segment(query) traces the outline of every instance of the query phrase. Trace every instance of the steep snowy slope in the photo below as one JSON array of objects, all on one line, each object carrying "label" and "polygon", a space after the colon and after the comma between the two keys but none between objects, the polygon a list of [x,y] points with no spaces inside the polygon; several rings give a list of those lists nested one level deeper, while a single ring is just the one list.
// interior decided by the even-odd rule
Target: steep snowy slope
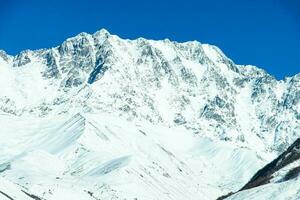
[{"label": "steep snowy slope", "polygon": [[300,199],[300,190],[299,186],[300,180],[300,139],[298,139],[284,152],[274,160],[268,164],[263,168],[256,173],[247,184],[238,191],[237,194],[231,195],[228,199]]},{"label": "steep snowy slope", "polygon": [[1,130],[0,153],[1,163],[0,168],[3,184],[0,190],[14,199],[18,199],[15,193],[5,186],[5,180],[16,184],[14,189],[24,196],[24,191],[43,199],[135,199],[200,199],[214,199],[229,191],[236,190],[244,184],[258,168],[262,167],[263,162],[258,159],[254,151],[247,149],[239,149],[225,142],[215,142],[207,138],[201,138],[182,128],[169,128],[156,125],[146,122],[133,123],[103,114],[78,114],[74,115],[62,115],[58,117],[47,117],[43,119],[15,117],[4,115],[0,118]]},{"label": "steep snowy slope", "polygon": [[82,33],[66,41],[58,47],[34,51],[26,50],[15,56],[7,55],[4,51],[0,51],[0,175],[0,197],[18,199],[33,196],[43,199],[206,199],[214,199],[231,191],[236,191],[248,182],[255,172],[285,150],[290,144],[300,136],[300,75],[279,81],[262,70],[252,66],[236,65],[215,46],[193,42],[180,43],[167,40],[157,41],[142,39],[128,40],[109,34],[105,29],[92,34]]}]

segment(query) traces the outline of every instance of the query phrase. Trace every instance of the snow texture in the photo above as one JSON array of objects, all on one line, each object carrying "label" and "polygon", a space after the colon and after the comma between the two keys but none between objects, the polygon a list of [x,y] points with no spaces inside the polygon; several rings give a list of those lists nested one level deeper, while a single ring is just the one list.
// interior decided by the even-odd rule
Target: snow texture
[{"label": "snow texture", "polygon": [[[165,40],[157,41],[140,38],[133,40],[122,39],[103,29],[93,34],[82,33],[66,41],[58,47],[33,51],[27,50],[16,56],[7,55],[4,51],[0,52],[0,199],[40,199],[44,200],[77,199],[144,199],[148,200],[177,199],[215,199],[220,196],[239,189],[248,182],[254,173],[281,153],[300,136],[300,74],[279,81],[261,69],[248,65],[236,65],[215,46],[200,43],[196,41],[181,43]],[[298,190],[286,182],[280,183],[275,182],[271,185],[263,186],[253,193],[244,191],[229,198],[236,199],[251,199],[253,195],[270,195],[262,198],[270,199],[285,187],[290,193],[280,195],[294,195]]]}]

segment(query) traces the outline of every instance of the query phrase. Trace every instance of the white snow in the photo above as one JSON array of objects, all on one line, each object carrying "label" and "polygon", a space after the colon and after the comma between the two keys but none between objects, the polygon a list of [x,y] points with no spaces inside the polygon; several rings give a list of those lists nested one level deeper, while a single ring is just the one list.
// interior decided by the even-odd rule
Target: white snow
[{"label": "white snow", "polygon": [[[141,38],[136,40],[125,40],[101,30],[92,35],[84,33],[69,39],[61,46],[46,50],[26,52],[31,61],[21,66],[14,66],[19,61],[17,56],[6,61],[0,60],[0,191],[9,196],[0,193],[0,199],[31,199],[28,193],[47,200],[53,199],[144,199],[148,200],[165,199],[211,200],[229,192],[238,190],[252,177],[255,172],[281,152],[294,140],[300,136],[299,105],[298,97],[299,89],[296,78],[277,81],[262,70],[252,66],[236,66],[217,47],[196,42],[177,43],[168,40],[156,41]],[[297,190],[287,183],[277,184],[275,179],[273,185],[246,191],[231,197],[235,199],[256,198],[255,193],[263,199],[272,197],[283,188],[287,188],[291,193],[279,194],[284,197],[292,195]],[[50,51],[54,54],[49,57],[54,63],[49,64],[44,56]],[[95,75],[95,82],[88,84],[88,77]],[[48,70],[56,76],[50,77],[44,75]]]}]

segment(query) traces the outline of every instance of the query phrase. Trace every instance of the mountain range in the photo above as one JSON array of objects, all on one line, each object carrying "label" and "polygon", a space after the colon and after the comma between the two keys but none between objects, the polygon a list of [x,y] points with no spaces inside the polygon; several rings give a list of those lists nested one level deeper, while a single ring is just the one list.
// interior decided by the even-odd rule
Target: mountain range
[{"label": "mountain range", "polygon": [[300,199],[300,188],[296,186],[298,182],[299,167],[300,107],[300,74],[277,81],[273,76],[261,69],[251,65],[237,65],[215,46],[194,41],[180,43],[166,39],[157,41],[140,38],[133,40],[123,39],[103,29],[93,34],[82,33],[67,40],[57,47],[32,51],[27,49],[14,57],[0,50],[0,197],[5,199],[40,199],[44,200],[75,199],[142,199],[150,200],[159,199],[217,199],[218,197],[232,199]]}]

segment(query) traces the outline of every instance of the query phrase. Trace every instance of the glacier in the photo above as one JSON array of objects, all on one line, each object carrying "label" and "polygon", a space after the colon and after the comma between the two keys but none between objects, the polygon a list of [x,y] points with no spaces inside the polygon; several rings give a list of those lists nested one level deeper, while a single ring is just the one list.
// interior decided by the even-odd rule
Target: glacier
[{"label": "glacier", "polygon": [[[258,170],[284,152],[300,135],[300,74],[279,81],[262,69],[249,65],[237,65],[215,46],[194,41],[181,43],[166,39],[157,41],[140,38],[133,40],[123,39],[103,29],[93,34],[83,33],[67,40],[57,47],[32,51],[27,49],[14,57],[0,50],[0,199],[84,199],[190,199],[215,199],[230,192],[236,192],[245,185]],[[252,189],[254,194],[266,195],[264,191],[279,190],[283,187],[289,187],[297,191],[293,184],[299,179],[293,179],[287,182],[262,186]],[[235,199],[250,199],[250,193],[246,190],[229,197]],[[254,195],[253,199],[267,199],[263,196]]]}]

